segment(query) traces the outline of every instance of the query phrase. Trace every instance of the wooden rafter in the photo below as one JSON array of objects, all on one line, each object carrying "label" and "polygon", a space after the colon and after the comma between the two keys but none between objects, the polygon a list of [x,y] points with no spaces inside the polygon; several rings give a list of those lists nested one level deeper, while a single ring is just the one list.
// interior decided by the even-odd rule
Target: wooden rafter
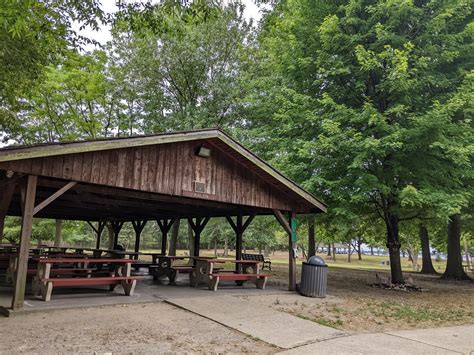
[{"label": "wooden rafter", "polygon": [[275,210],[273,211],[275,216],[281,225],[285,230],[288,234],[291,234],[292,232],[290,224],[288,222],[283,215],[283,213],[282,212],[278,210]]},{"label": "wooden rafter", "polygon": [[234,221],[231,216],[226,216],[226,218],[234,232],[238,233],[239,232],[244,232],[248,227],[255,217],[255,215],[249,215],[244,223],[241,220],[239,224],[239,215],[237,218],[237,225]]},{"label": "wooden rafter", "polygon": [[147,223],[147,220],[132,220],[132,225],[134,230],[137,235],[140,235],[142,232]]},{"label": "wooden rafter", "polygon": [[104,221],[98,221],[97,223],[97,227],[94,226],[91,222],[92,221],[86,221],[89,225],[95,232],[97,235],[101,235],[106,225],[106,222]]},{"label": "wooden rafter", "polygon": [[33,215],[37,214],[40,211],[46,207],[62,195],[73,187],[77,185],[77,181],[72,181],[70,182],[69,182],[50,196],[44,200],[36,206],[35,207],[33,211]]},{"label": "wooden rafter", "polygon": [[167,234],[176,220],[176,218],[165,218],[163,219],[156,219],[157,225],[158,223],[159,228],[162,233]]},{"label": "wooden rafter", "polygon": [[167,239],[168,233],[175,222],[176,222],[177,218],[158,218],[160,219],[156,219],[156,221],[162,234],[161,246],[161,250],[163,254],[166,254],[167,246]]},{"label": "wooden rafter", "polygon": [[196,222],[193,221],[193,218],[188,218],[189,223],[191,226],[191,227],[196,234],[200,234],[210,220],[210,217],[200,218],[199,216],[197,219],[196,217]]}]

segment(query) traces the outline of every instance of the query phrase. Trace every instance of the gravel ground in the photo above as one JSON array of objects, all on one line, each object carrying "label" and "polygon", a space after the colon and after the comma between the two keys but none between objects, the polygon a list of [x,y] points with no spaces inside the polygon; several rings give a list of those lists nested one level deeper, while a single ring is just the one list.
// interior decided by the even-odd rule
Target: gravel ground
[{"label": "gravel ground", "polygon": [[209,320],[164,303],[155,303],[52,311],[44,313],[31,313],[10,318],[0,317],[0,354],[23,353],[190,353],[274,353],[277,349],[263,342],[249,338],[242,334]]}]

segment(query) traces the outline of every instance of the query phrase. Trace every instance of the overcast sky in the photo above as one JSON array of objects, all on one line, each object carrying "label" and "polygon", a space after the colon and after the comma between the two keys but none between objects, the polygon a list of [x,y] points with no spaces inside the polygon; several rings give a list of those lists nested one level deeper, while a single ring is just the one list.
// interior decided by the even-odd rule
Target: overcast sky
[{"label": "overcast sky", "polygon": [[[89,28],[86,28],[80,31],[79,30],[79,25],[75,25],[72,27],[82,35],[95,40],[102,44],[104,44],[111,39],[110,29],[110,25],[102,25],[99,31],[95,31]],[[253,0],[241,0],[245,6],[244,15],[246,19],[252,19],[256,22],[260,20],[261,16],[260,9],[264,7],[259,8]],[[102,8],[104,12],[109,13],[113,13],[117,11],[116,0],[102,0]],[[83,48],[88,51],[95,49],[94,45],[90,45]],[[158,3],[160,0],[152,0],[152,3]],[[224,0],[226,2],[230,0]]]}]

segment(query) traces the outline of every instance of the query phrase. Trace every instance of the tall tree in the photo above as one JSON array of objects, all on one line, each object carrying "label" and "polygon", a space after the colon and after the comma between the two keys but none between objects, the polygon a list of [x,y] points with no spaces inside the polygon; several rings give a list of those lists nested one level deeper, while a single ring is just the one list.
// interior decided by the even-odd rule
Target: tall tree
[{"label": "tall tree", "polygon": [[111,79],[107,75],[107,58],[103,50],[84,55],[71,51],[59,66],[48,66],[43,82],[31,90],[28,101],[30,108],[24,115],[21,135],[16,139],[23,143],[65,141],[70,140],[102,137],[110,135],[117,128],[116,115],[119,109],[120,99],[113,91],[114,86]]},{"label": "tall tree", "polygon": [[[419,212],[406,202],[415,197],[440,203],[440,196],[447,197],[452,208],[459,208],[458,192],[464,187],[460,179],[470,166],[470,149],[461,150],[462,146],[472,147],[472,122],[466,118],[470,111],[469,95],[455,97],[460,88],[470,80],[468,74],[473,65],[472,16],[472,2],[446,1],[447,2],[352,0],[335,10],[329,6],[329,15],[323,18],[318,25],[312,27],[312,52],[304,57],[304,51],[299,50],[308,40],[301,40],[292,24],[304,22],[307,15],[300,7],[306,8],[307,1],[287,1],[281,15],[270,18],[268,35],[262,39],[264,48],[275,54],[267,60],[276,73],[273,77],[285,85],[276,96],[277,109],[270,109],[273,122],[272,132],[287,137],[288,152],[297,151],[303,158],[291,163],[291,169],[305,168],[301,175],[291,170],[303,184],[323,195],[336,206],[353,206],[353,210],[368,216],[374,213],[383,220],[386,230],[386,243],[390,253],[392,283],[404,283],[400,261],[399,225],[401,221],[416,218]],[[270,148],[274,156],[286,163],[291,156],[278,145]],[[313,72],[310,81],[294,75],[291,71],[302,66]],[[459,110],[452,114],[440,108],[450,100],[457,100]],[[280,69],[279,58],[296,63],[288,70]],[[280,45],[281,37],[289,39],[287,49]],[[279,25],[286,27],[283,35]],[[265,107],[261,102],[257,102],[258,107]]]},{"label": "tall tree", "polygon": [[133,75],[135,79],[123,83],[142,100],[143,118],[143,131],[154,132],[173,129],[191,129],[209,127],[231,127],[239,117],[238,113],[244,88],[241,84],[240,78],[246,55],[246,48],[252,41],[252,25],[243,18],[243,8],[239,5],[219,7],[209,1],[195,1],[183,6],[170,0],[160,4],[147,6],[143,9],[129,6],[118,14],[114,29],[115,37],[112,50],[118,49],[129,54],[128,59],[115,53],[116,71],[126,71],[129,78]]},{"label": "tall tree", "polygon": [[0,138],[6,140],[11,138],[11,134],[16,135],[22,128],[22,121],[18,119],[17,113],[22,109],[24,98],[32,87],[41,82],[46,66],[59,62],[65,52],[73,48],[79,48],[85,43],[93,41],[78,34],[73,28],[73,22],[78,23],[81,28],[87,26],[97,30],[100,24],[107,22],[107,15],[101,10],[99,0],[73,0],[45,1],[27,0],[21,1],[7,0],[0,2],[0,41],[2,45],[0,49]]}]

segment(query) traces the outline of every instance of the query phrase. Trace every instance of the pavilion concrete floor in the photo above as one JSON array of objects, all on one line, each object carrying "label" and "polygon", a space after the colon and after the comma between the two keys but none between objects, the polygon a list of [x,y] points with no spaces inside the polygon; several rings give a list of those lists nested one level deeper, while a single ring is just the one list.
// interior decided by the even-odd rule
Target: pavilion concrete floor
[{"label": "pavilion concrete floor", "polygon": [[[53,292],[53,296],[51,302],[45,302],[27,294],[24,310],[12,314],[17,315],[61,309],[95,307],[126,304],[165,302],[203,317],[248,335],[253,339],[258,339],[290,354],[403,354],[407,353],[428,354],[474,354],[474,325],[413,330],[366,334],[350,334],[281,312],[251,301],[252,297],[244,296],[290,294],[284,287],[270,286],[265,290],[256,289],[252,283],[239,288],[231,283],[224,283],[217,292],[208,291],[206,287],[190,288],[186,278],[181,278],[176,285],[166,285],[147,279],[138,283],[134,296],[130,297],[124,296],[120,287],[110,293],[105,287],[85,288],[72,290],[59,288]],[[0,286],[0,305],[8,306],[11,298],[11,287]]]},{"label": "pavilion concrete floor", "polygon": [[[222,282],[218,291],[214,292],[209,290],[204,286],[196,288],[190,287],[187,278],[183,274],[175,285],[170,285],[165,281],[153,281],[149,276],[144,280],[138,282],[133,296],[128,297],[124,295],[123,290],[119,285],[113,292],[108,291],[108,286],[104,286],[65,288],[55,288],[50,302],[44,302],[39,298],[34,296],[27,290],[25,297],[25,305],[23,310],[16,312],[12,312],[10,315],[22,314],[30,312],[88,307],[94,307],[110,305],[144,303],[162,301],[169,299],[191,298],[202,297],[213,295],[232,295],[236,296],[258,294],[268,294],[289,293],[284,287],[268,287],[264,290],[257,289],[252,283],[244,284],[241,288],[230,282]],[[0,285],[0,306],[9,307],[11,303],[12,293],[12,287],[3,285]]]}]

